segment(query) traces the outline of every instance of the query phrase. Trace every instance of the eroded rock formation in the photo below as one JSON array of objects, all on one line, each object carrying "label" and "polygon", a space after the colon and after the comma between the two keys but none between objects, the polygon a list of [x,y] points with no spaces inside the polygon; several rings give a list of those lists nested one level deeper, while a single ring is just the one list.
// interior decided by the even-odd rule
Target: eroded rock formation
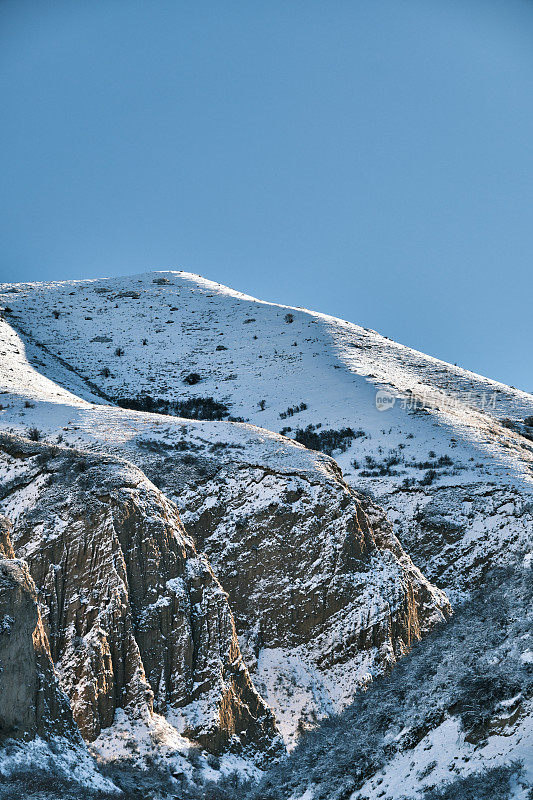
[{"label": "eroded rock formation", "polygon": [[27,739],[37,735],[48,737],[52,735],[64,735],[75,741],[81,741],[69,707],[68,699],[61,690],[55,672],[38,604],[35,585],[24,562],[14,558],[7,520],[0,518],[0,634],[0,741],[7,738]]},{"label": "eroded rock formation", "polygon": [[370,676],[390,667],[419,637],[451,612],[447,597],[426,580],[401,547],[382,511],[347,486],[333,461],[324,457],[321,471],[285,474],[262,467],[225,464],[215,476],[190,485],[181,495],[185,525],[207,557],[229,596],[242,646],[257,687],[285,722],[282,727],[289,740],[298,725],[313,724],[316,718],[345,706]]},{"label": "eroded rock formation", "polygon": [[276,738],[272,713],[257,694],[242,659],[227,598],[205,559],[197,554],[182,526],[176,508],[132,465],[116,459],[33,443],[5,436],[0,443],[5,476],[3,484],[3,509],[13,520],[13,543],[16,554],[26,560],[39,591],[44,610],[43,620],[62,685],[70,699],[75,719],[85,739],[94,740],[102,729],[112,724],[116,708],[126,708],[131,715],[141,717],[154,709],[163,714],[185,734],[213,751],[229,745],[233,737],[240,737],[240,743],[268,750]]}]

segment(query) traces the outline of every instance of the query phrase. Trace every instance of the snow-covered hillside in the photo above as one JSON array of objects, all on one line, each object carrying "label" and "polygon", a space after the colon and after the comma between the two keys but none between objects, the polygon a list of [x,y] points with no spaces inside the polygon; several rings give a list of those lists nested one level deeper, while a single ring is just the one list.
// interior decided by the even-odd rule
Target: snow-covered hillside
[{"label": "snow-covered hillside", "polygon": [[[357,691],[409,649],[410,643],[447,614],[446,592],[454,605],[466,601],[472,589],[481,589],[493,569],[522,564],[533,539],[533,396],[418,353],[359,326],[314,312],[263,302],[189,273],[166,271],[123,278],[43,284],[17,284],[0,286],[0,405],[0,427],[5,432],[122,457],[134,462],[179,507],[185,527],[208,557],[229,598],[247,667],[260,693],[273,708],[282,733],[290,743],[299,730],[346,706]],[[522,720],[501,751],[500,763],[531,735]],[[380,784],[366,783],[363,798],[380,797]],[[531,642],[525,638],[516,656],[527,658]],[[433,759],[442,734],[431,731]],[[361,544],[369,527],[371,548]],[[395,539],[383,514],[392,522]]]},{"label": "snow-covered hillside", "polygon": [[[224,421],[187,420],[86,402],[57,387],[34,370],[25,356],[24,345],[4,322],[4,340],[7,354],[6,369],[3,420],[8,432],[23,434],[36,430],[45,441],[124,456],[138,465],[178,504],[188,530],[206,553],[228,593],[249,668],[263,697],[275,708],[278,725],[288,744],[293,741],[297,728],[345,706],[359,687],[405,652],[412,640],[443,618],[448,608],[448,599],[425,580],[394,539],[382,513],[365,498],[355,499],[332,458],[254,425]],[[16,492],[4,500],[3,508],[16,526],[28,507]],[[348,543],[355,530],[365,525],[363,507],[374,519],[370,544]],[[243,524],[253,533],[252,539],[243,534]],[[358,555],[353,565],[349,562],[353,548]],[[21,390],[9,383],[15,375]],[[266,624],[267,615],[276,620],[275,624]],[[314,622],[305,616],[312,611]],[[30,502],[32,491],[25,490]]]},{"label": "snow-covered hillside", "polygon": [[[456,438],[455,464],[477,452],[479,462],[488,457],[487,467],[503,481],[506,474],[531,480],[532,449],[499,424],[505,418],[520,422],[533,413],[533,396],[420,354],[359,326],[317,313],[265,303],[193,275],[180,272],[162,272],[109,280],[4,286],[0,299],[7,311],[6,318],[23,336],[29,361],[55,382],[73,387],[75,373],[113,399],[149,395],[153,398],[182,401],[189,397],[211,397],[229,407],[227,413],[273,431],[302,428],[310,424],[340,428],[347,424],[366,433],[340,459],[361,485],[365,478],[349,468],[350,456],[375,455],[403,444],[406,475],[415,474],[408,465],[411,457],[427,456],[423,448],[451,443],[445,439]],[[396,399],[394,407],[380,413],[376,405],[376,388],[390,388]],[[89,383],[80,395],[94,397]],[[468,477],[479,469],[468,464]],[[407,438],[416,431],[416,444]]]},{"label": "snow-covered hillside", "polygon": [[[431,502],[430,516],[459,516],[455,522],[484,550],[485,525],[476,510],[489,495],[491,526],[497,526],[493,547],[502,552],[524,540],[520,497],[533,489],[533,445],[522,422],[533,415],[533,396],[420,354],[354,324],[309,311],[265,303],[189,273],[168,271],[108,280],[4,286],[0,300],[7,309],[5,317],[22,337],[28,361],[43,375],[92,402],[99,391],[110,400],[153,410],[164,410],[185,415],[243,419],[270,431],[279,432],[334,455],[348,483],[359,491],[370,492],[389,513],[401,535],[422,541],[427,535],[416,516]],[[512,513],[513,532],[508,537],[496,517],[502,507],[505,519]],[[8,410],[3,421],[19,428],[20,420]],[[475,498],[457,503],[457,493],[468,498],[474,490]],[[478,558],[469,544],[469,565]],[[424,550],[422,567],[433,568]]]}]

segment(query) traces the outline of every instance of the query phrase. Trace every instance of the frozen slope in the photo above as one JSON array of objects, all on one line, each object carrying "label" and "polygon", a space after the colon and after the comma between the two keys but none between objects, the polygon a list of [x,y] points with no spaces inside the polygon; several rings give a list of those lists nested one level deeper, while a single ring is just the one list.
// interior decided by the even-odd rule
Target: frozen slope
[{"label": "frozen slope", "polygon": [[[505,565],[517,570],[530,551],[533,528],[532,479],[533,396],[405,348],[367,329],[314,312],[265,303],[187,273],[169,271],[109,280],[6,286],[0,300],[15,348],[24,352],[24,383],[13,382],[7,362],[3,427],[20,433],[36,425],[48,439],[61,435],[67,443],[119,452],[162,481],[164,491],[178,502],[185,524],[215,563],[220,552],[243,541],[238,497],[249,492],[252,528],[288,487],[292,509],[299,501],[285,483],[270,488],[268,502],[254,491],[271,468],[286,475],[332,474],[330,460],[279,437],[279,432],[334,455],[349,486],[384,506],[406,554],[430,581],[448,592],[455,605],[475,589],[482,591],[495,568]],[[296,711],[304,721],[335,707],[332,687],[342,687],[347,673],[315,672],[316,654],[301,652],[300,644],[281,653],[274,645],[257,649],[257,639],[244,629],[240,640],[256,681],[283,723]],[[214,408],[218,416],[244,419],[246,424],[217,421],[187,421],[115,408],[113,402],[145,406],[149,395],[152,409],[181,412],[192,398],[204,414]],[[439,776],[453,751],[470,764],[468,748],[439,730],[426,728]],[[523,715],[506,727],[504,740],[482,745],[499,749],[498,764],[531,742]],[[239,571],[243,551],[236,548],[233,557],[214,565],[230,587],[233,571]],[[34,408],[24,407],[27,382],[45,380]],[[353,684],[363,683],[375,667],[351,660]],[[367,500],[366,517],[375,531],[385,530],[378,506]],[[177,437],[190,444],[188,463],[180,463],[174,447]],[[362,797],[380,797],[383,787],[370,776]],[[302,693],[288,698],[283,687],[294,679]],[[502,629],[502,648],[509,645],[510,630]],[[397,796],[392,779],[386,778],[390,798]],[[74,400],[53,393],[74,391]],[[26,392],[33,399],[38,387],[31,385]],[[297,524],[305,546],[305,525]],[[483,658],[490,664],[491,652],[483,652]],[[420,789],[415,779],[409,793]],[[214,456],[223,463],[213,468]],[[525,639],[519,651],[528,652]]]},{"label": "frozen slope", "polygon": [[[350,451],[360,455],[394,443],[396,430],[401,437],[416,429],[416,443],[405,442],[406,456],[454,434],[458,443],[490,457],[491,472],[504,476],[507,472],[530,480],[531,451],[498,424],[504,418],[522,420],[533,413],[533,397],[424,355],[350,323],[317,313],[262,302],[186,272],[165,272],[109,280],[5,286],[0,302],[10,310],[5,317],[22,333],[30,361],[54,381],[72,384],[72,377],[51,364],[43,364],[41,344],[112,398],[126,398],[147,393],[156,398],[212,397],[229,405],[230,414],[274,431],[320,423],[336,427],[361,425],[380,443],[357,442]],[[376,388],[390,387],[397,398],[395,407],[382,414],[376,408]],[[430,420],[409,419],[415,405],[410,392],[423,401]],[[279,416],[304,402],[308,408],[284,420]],[[201,381],[190,387],[184,380],[196,373]]]},{"label": "frozen slope", "polygon": [[[314,312],[265,303],[189,273],[167,271],[107,280],[5,286],[0,301],[7,307],[6,320],[21,333],[30,362],[46,376],[70,389],[73,375],[63,365],[75,370],[76,392],[91,401],[96,388],[111,400],[133,401],[146,397],[181,404],[191,398],[212,398],[227,408],[226,417],[240,418],[272,431],[281,432],[334,455],[350,485],[375,497],[386,508],[419,565],[451,589],[491,554],[523,550],[529,520],[527,502],[532,486],[533,445],[522,422],[533,414],[532,396],[406,348],[368,329]],[[459,573],[448,574],[450,562],[462,564]],[[342,432],[328,438],[327,431]]]},{"label": "frozen slope", "polygon": [[[379,508],[347,487],[334,460],[270,431],[252,425],[225,421],[191,420],[129,410],[82,400],[56,385],[29,363],[28,355],[37,345],[23,342],[6,322],[0,322],[0,333],[4,353],[1,421],[3,430],[10,434],[37,435],[48,443],[122,456],[135,463],[179,506],[188,531],[206,554],[228,594],[244,654],[257,688],[274,709],[281,732],[290,744],[297,730],[348,704],[356,691],[407,651],[413,642],[449,613],[445,594],[431,586],[401,548]],[[1,504],[18,532],[31,505],[39,500],[42,491],[35,486],[36,497],[10,492]],[[64,381],[70,380],[71,372],[45,352],[35,366]],[[87,380],[75,376],[78,390]],[[6,482],[9,470],[0,475]]]}]

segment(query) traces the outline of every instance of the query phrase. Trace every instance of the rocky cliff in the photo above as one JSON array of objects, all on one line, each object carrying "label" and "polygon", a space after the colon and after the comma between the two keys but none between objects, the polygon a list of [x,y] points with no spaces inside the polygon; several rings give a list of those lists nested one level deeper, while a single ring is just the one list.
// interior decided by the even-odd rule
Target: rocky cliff
[{"label": "rocky cliff", "polygon": [[273,715],[254,689],[242,659],[227,598],[204,558],[199,556],[184,531],[175,508],[139,471],[127,463],[3,436],[0,447],[4,471],[2,498],[4,510],[13,520],[13,544],[16,553],[26,561],[39,590],[43,608],[43,621],[62,686],[70,699],[74,717],[85,739],[91,741],[112,722],[119,707],[138,719],[154,710],[166,716],[183,734],[214,751],[233,743],[268,751],[275,738]]},{"label": "rocky cliff", "polygon": [[0,741],[8,738],[27,739],[36,736],[68,736],[75,741],[81,742],[76,726],[73,721],[67,698],[61,690],[55,672],[40,612],[35,585],[24,562],[16,559],[11,544],[7,520],[0,519],[0,644]]},{"label": "rocky cliff", "polygon": [[[344,482],[334,463],[324,458],[321,472],[277,473],[267,467],[224,464],[215,477],[192,484],[181,494],[186,526],[210,561],[229,596],[241,642],[256,684],[276,713],[288,743],[299,731],[316,723],[316,719],[344,707],[371,677],[387,669],[438,621],[444,620],[450,611],[448,599],[425,579],[401,547],[384,515],[368,499],[356,495]],[[373,514],[372,527],[365,509]]]},{"label": "rocky cliff", "polygon": [[[388,669],[450,611],[446,590],[457,609],[476,587],[483,593],[496,567],[521,563],[530,548],[532,525],[531,486],[533,397],[413,351],[368,330],[324,315],[262,302],[187,273],[167,272],[106,281],[4,287],[5,321],[0,320],[2,429],[61,445],[57,448],[6,438],[0,470],[4,511],[13,520],[16,555],[26,559],[37,584],[53,658],[86,739],[106,737],[119,720],[162,715],[177,730],[212,750],[268,751],[275,739],[270,705],[286,742],[293,745],[299,732],[365,694],[358,690]],[[444,663],[458,644],[439,632]],[[428,721],[427,736],[433,736],[438,719]]]}]

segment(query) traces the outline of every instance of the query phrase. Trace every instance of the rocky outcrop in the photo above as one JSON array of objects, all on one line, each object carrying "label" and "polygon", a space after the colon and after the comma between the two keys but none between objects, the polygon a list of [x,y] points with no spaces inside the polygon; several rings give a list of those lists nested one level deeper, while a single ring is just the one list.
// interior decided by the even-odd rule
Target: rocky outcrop
[{"label": "rocky outcrop", "polygon": [[190,485],[180,496],[186,528],[209,559],[230,600],[242,646],[258,688],[280,716],[284,732],[290,740],[297,726],[312,724],[316,718],[346,705],[370,676],[390,667],[418,638],[451,612],[446,596],[426,580],[401,547],[382,511],[347,487],[333,461],[324,456],[321,471],[284,474],[261,466],[233,467],[228,460],[215,476]]},{"label": "rocky outcrop", "polygon": [[70,711],[68,700],[60,688],[51,658],[46,635],[40,614],[35,585],[24,562],[13,558],[7,521],[0,519],[0,546],[2,553],[0,560],[0,742],[8,738],[27,739],[39,735],[45,737],[67,735],[72,742],[81,741]]},{"label": "rocky outcrop", "polygon": [[11,526],[8,519],[5,517],[0,515],[0,558],[5,559],[14,559],[15,555],[12,544],[11,537]]},{"label": "rocky outcrop", "polygon": [[509,486],[478,482],[474,484],[413,489],[409,493],[410,502],[399,505],[396,497],[384,498],[385,507],[405,548],[410,552],[428,579],[447,590],[463,592],[484,584],[486,575],[496,567],[512,566],[531,550],[533,523],[533,504],[531,498],[525,491]]},{"label": "rocky outcrop", "polygon": [[[273,647],[300,644],[328,629],[338,612],[359,609],[358,625],[345,630],[342,643],[331,641],[329,650],[322,651],[322,663],[326,664],[347,656],[353,646],[378,645],[390,637],[397,652],[409,647],[435,615],[436,609],[447,605],[445,599],[432,589],[408,560],[384,519],[378,536],[371,527],[361,501],[335,474],[320,483],[298,475],[282,476],[261,468],[240,469],[233,482],[227,474],[218,476],[217,482],[193,489],[187,499],[187,528],[207,555],[229,596],[239,632],[252,632],[258,645]],[[364,606],[371,585],[376,589],[375,609]],[[377,575],[388,578],[378,591]]]},{"label": "rocky outcrop", "polygon": [[112,724],[116,708],[124,708],[135,718],[158,711],[187,736],[214,751],[231,745],[259,747],[267,752],[276,738],[272,713],[257,694],[242,659],[227,598],[204,557],[199,557],[182,527],[176,508],[132,465],[113,458],[53,447],[5,436],[0,442],[0,451],[6,476],[2,492],[3,511],[13,518],[13,543],[16,554],[26,560],[42,599],[44,625],[62,685],[70,699],[76,722],[86,740],[94,740],[102,729]]}]

